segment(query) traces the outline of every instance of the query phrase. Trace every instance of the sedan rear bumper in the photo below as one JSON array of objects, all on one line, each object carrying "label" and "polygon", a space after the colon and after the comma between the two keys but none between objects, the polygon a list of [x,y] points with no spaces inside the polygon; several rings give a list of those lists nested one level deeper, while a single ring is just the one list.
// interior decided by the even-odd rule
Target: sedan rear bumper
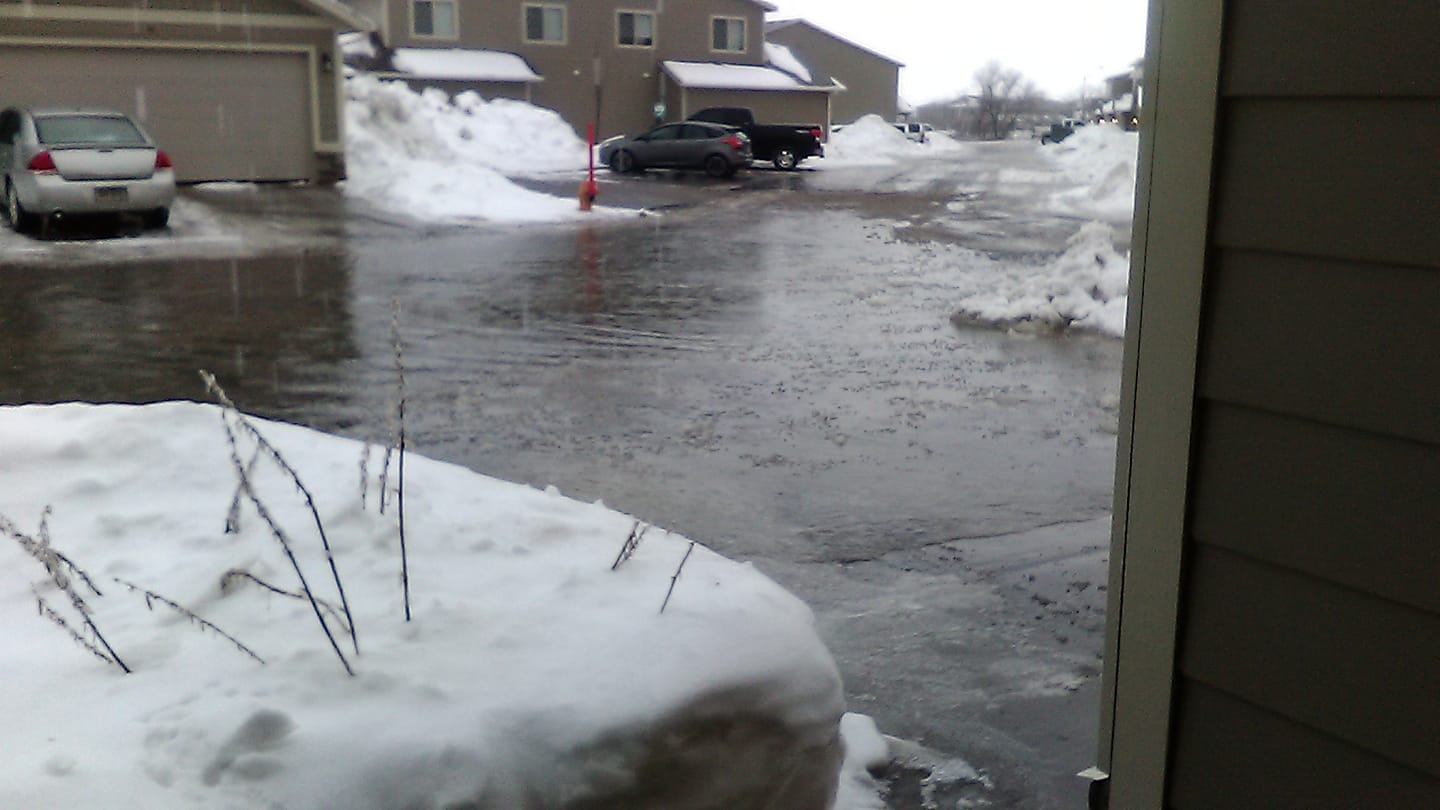
[{"label": "sedan rear bumper", "polygon": [[21,204],[30,213],[41,216],[70,215],[148,211],[171,207],[176,194],[173,170],[157,170],[150,178],[105,180],[67,180],[57,174],[25,174],[14,176],[13,181]]}]

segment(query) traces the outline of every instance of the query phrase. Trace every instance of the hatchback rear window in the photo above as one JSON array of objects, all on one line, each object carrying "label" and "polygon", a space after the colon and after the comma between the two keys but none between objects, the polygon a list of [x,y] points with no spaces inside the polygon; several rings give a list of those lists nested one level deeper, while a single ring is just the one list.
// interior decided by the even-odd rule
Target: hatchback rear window
[{"label": "hatchback rear window", "polygon": [[128,118],[97,116],[52,116],[37,119],[35,123],[39,142],[49,145],[82,144],[108,144],[129,146],[146,144],[146,140],[137,127]]}]

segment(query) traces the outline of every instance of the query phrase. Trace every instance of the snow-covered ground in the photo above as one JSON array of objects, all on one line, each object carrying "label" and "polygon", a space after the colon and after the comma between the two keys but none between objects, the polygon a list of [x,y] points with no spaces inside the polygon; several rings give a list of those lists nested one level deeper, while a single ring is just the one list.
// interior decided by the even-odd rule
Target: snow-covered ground
[{"label": "snow-covered ground", "polygon": [[[714,767],[746,761],[760,779],[787,754],[798,784],[826,775],[834,786],[843,703],[839,678],[803,604],[750,567],[614,511],[407,454],[404,467],[403,510],[412,621],[405,621],[401,577],[399,464],[379,449],[287,424],[253,422],[304,482],[332,550],[343,599],[302,491],[254,439],[213,405],[169,403],[145,406],[67,404],[0,408],[0,571],[0,684],[1,808],[323,808],[470,807],[503,810],[559,806],[561,798],[625,794],[687,763],[684,750],[655,753],[645,731],[710,720],[730,726]],[[839,784],[841,810],[880,807],[865,768],[884,761],[886,744],[872,724],[852,715],[843,724],[847,753]],[[783,730],[787,743],[748,760],[746,716]],[[269,590],[301,591],[300,571],[324,607]],[[238,487],[237,465],[244,465],[261,509]],[[729,771],[703,790],[746,781]],[[628,557],[621,550],[637,527],[645,530]],[[706,765],[674,777],[703,780]]]},{"label": "snow-covered ground", "polygon": [[1128,132],[1116,125],[1092,125],[1077,129],[1074,134],[1057,145],[1041,147],[1066,183],[1072,187],[1053,195],[1052,206],[1061,213],[1113,222],[1129,222],[1132,217],[1138,158],[1138,132]]}]

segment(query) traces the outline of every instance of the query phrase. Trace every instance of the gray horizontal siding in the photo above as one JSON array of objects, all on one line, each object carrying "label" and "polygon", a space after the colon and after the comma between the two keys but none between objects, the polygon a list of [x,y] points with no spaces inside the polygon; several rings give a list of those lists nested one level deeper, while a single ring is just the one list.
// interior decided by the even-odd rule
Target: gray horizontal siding
[{"label": "gray horizontal siding", "polygon": [[[1202,407],[1197,442],[1190,533],[1197,540],[1425,611],[1440,612],[1440,448],[1231,406],[1212,404]],[[1439,648],[1427,664],[1435,669]]]},{"label": "gray horizontal siding", "polygon": [[[1179,663],[1182,674],[1341,740],[1434,777],[1440,777],[1440,625],[1440,617],[1204,544],[1195,544],[1189,559],[1190,576],[1205,587],[1192,588],[1183,619]],[[1330,766],[1354,771],[1355,763],[1340,759]]]},{"label": "gray horizontal siding", "polygon": [[1174,765],[1166,803],[1177,810],[1296,808],[1312,810],[1431,810],[1440,806],[1440,780],[1355,747],[1339,739],[1189,679],[1179,684],[1177,707],[1180,731],[1174,740]]},{"label": "gray horizontal siding", "polygon": [[[1440,269],[1349,262],[1224,249],[1212,252],[1206,295],[1209,327],[1201,360],[1199,384],[1202,396],[1350,427],[1440,444]],[[1440,234],[1439,217],[1422,230]],[[1440,162],[1439,144],[1433,160]]]},{"label": "gray horizontal siding", "polygon": [[1222,48],[1220,117],[1197,375],[1197,400],[1168,803],[1182,810],[1219,807],[1440,808],[1440,418],[1440,63],[1434,42],[1440,27],[1440,3],[1399,0],[1229,0]]},{"label": "gray horizontal siding", "polygon": [[[1246,99],[1229,100],[1223,104],[1216,208],[1213,239],[1220,246],[1383,263],[1437,267],[1440,252],[1440,185],[1436,171],[1440,163],[1440,99]],[[1440,61],[1434,50],[1428,61]]]},{"label": "gray horizontal siding", "polygon": [[1223,68],[1222,93],[1229,95],[1268,96],[1289,95],[1401,96],[1412,95],[1440,96],[1440,59],[1435,58],[1437,33],[1440,29],[1440,4],[1426,0],[1282,0],[1247,1],[1227,4],[1226,56]]}]

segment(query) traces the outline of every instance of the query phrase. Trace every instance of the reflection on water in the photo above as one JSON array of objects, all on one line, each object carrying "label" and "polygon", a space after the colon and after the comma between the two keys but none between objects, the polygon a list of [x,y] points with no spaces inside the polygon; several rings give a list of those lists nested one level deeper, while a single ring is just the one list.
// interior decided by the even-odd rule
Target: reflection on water
[{"label": "reflection on water", "polygon": [[309,396],[344,397],[335,379],[342,361],[354,357],[350,268],[341,256],[304,254],[236,260],[192,259],[150,263],[0,270],[0,402],[7,404],[76,400],[100,402],[141,402],[180,398],[206,399],[196,370],[212,370],[237,400],[261,412],[282,416]]}]

